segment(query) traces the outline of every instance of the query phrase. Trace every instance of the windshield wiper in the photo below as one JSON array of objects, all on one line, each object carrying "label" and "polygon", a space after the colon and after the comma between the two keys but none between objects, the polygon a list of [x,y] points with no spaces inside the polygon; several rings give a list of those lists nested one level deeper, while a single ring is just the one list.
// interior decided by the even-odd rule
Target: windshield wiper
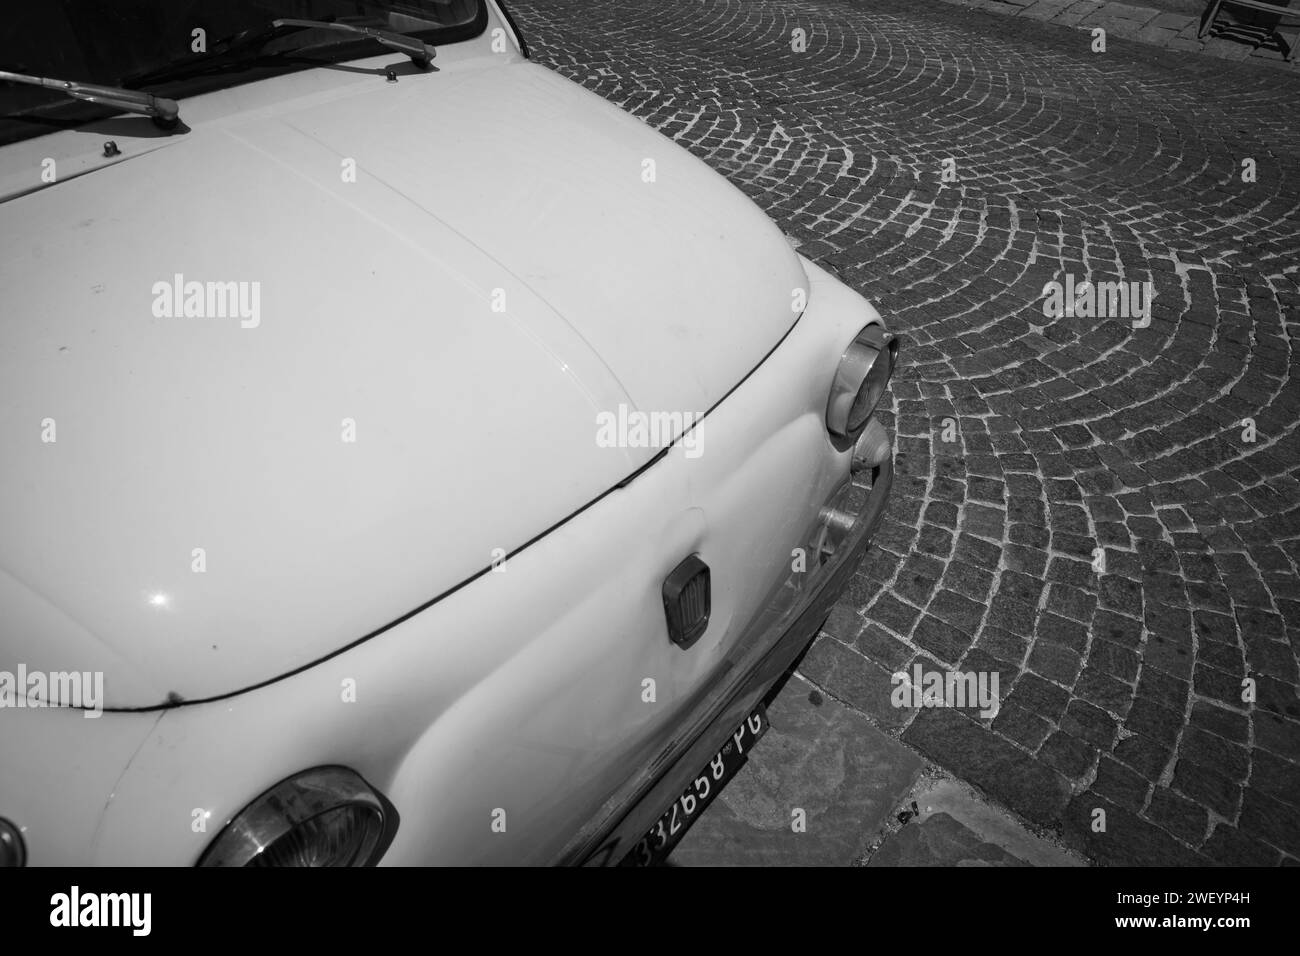
[{"label": "windshield wiper", "polygon": [[59,92],[71,97],[133,113],[151,116],[161,127],[170,128],[177,124],[179,117],[179,106],[176,101],[145,92],[68,80],[30,75],[0,70],[0,80],[41,87]]},{"label": "windshield wiper", "polygon": [[403,52],[424,69],[430,69],[437,50],[415,38],[391,31],[337,22],[295,19],[278,19],[262,30],[246,30],[218,40],[207,55],[183,62],[173,63],[124,78],[124,82],[140,85],[177,80],[204,74],[227,66],[242,52],[263,46],[282,34],[315,28],[331,29],[369,37],[386,46]]},{"label": "windshield wiper", "polygon": [[425,69],[429,69],[436,54],[435,48],[413,37],[393,31],[369,27],[364,27],[342,22],[280,18],[272,21],[272,27],[277,29],[286,26],[316,29],[330,29],[365,36],[373,39],[386,47],[405,53],[418,65]]}]

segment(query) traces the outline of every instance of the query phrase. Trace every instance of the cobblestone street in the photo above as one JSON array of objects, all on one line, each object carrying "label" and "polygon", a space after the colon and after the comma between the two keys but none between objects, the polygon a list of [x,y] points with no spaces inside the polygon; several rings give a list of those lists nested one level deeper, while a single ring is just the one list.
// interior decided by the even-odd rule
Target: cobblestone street
[{"label": "cobblestone street", "polygon": [[[824,694],[1096,864],[1271,864],[1300,862],[1300,378],[1300,80],[1294,73],[1113,39],[1097,54],[1088,31],[947,4],[835,0],[515,0],[509,5],[537,59],[644,120],[710,164],[764,208],[804,253],[869,298],[901,339],[903,364],[883,405],[896,439],[897,484],[877,542],[799,672]],[[914,668],[998,673],[1002,705],[992,719],[971,710],[892,707],[892,673]],[[1148,281],[1155,294],[1147,328],[1122,317],[1044,315],[1045,285]]]}]

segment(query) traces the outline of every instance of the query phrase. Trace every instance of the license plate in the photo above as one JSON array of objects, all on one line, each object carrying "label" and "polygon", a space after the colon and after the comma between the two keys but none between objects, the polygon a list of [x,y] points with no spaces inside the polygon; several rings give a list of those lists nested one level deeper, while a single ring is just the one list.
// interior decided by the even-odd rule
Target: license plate
[{"label": "license plate", "polygon": [[753,746],[769,727],[764,707],[761,703],[741,724],[730,738],[658,821],[632,849],[622,861],[622,866],[653,866],[663,861],[727,783],[745,764]]}]

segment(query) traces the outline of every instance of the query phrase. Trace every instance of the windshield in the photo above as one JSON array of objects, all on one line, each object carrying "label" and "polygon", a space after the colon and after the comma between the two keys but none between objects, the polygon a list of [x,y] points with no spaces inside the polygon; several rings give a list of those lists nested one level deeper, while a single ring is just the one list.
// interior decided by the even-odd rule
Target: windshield
[{"label": "windshield", "polygon": [[[478,36],[487,24],[484,0],[9,0],[0,23],[0,70],[147,91],[178,98],[326,63],[390,53],[375,41],[344,32],[314,29],[272,30],[275,19],[332,20],[408,34],[434,46]],[[0,81],[0,145],[99,119],[120,111],[72,99],[43,88]]]}]

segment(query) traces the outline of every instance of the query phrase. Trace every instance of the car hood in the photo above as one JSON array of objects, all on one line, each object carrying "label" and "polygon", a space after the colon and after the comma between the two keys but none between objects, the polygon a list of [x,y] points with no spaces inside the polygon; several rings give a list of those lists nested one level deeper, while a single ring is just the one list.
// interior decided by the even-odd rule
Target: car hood
[{"label": "car hood", "polygon": [[[737,190],[653,131],[588,92],[534,65],[459,66],[393,83],[343,70],[266,81],[183,102],[190,133],[163,140],[123,140],[125,159],[0,204],[0,614],[4,668],[103,670],[109,707],[136,707],[229,694],[310,664],[423,606],[539,535],[650,461],[656,448],[602,448],[596,440],[599,411],[705,411],[756,366],[792,324],[791,291],[806,278],[777,229]],[[243,312],[207,296],[242,292]]]}]

